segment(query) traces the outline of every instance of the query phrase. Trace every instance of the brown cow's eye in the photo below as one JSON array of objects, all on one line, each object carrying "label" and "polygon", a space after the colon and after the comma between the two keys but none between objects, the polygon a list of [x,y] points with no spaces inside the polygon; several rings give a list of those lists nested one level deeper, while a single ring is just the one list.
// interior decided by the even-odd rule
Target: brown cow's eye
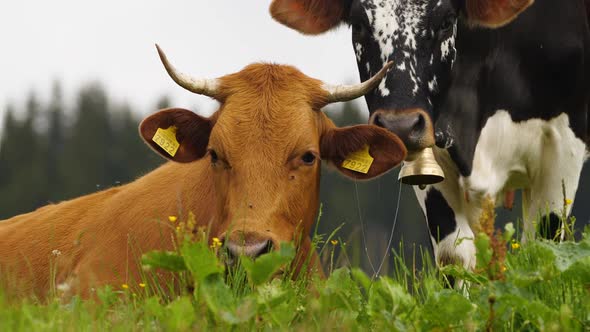
[{"label": "brown cow's eye", "polygon": [[218,162],[218,158],[217,153],[213,150],[209,150],[210,157],[211,159],[211,163],[215,164],[216,163]]},{"label": "brown cow's eye", "polygon": [[309,152],[306,152],[301,158],[301,159],[305,165],[309,166],[313,165],[316,159],[316,157],[313,153]]}]

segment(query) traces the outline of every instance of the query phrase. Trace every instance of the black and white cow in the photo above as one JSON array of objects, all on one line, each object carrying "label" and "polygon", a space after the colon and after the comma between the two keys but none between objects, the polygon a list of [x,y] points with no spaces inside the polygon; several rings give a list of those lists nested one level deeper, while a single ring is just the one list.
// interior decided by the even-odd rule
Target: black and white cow
[{"label": "black and white cow", "polygon": [[[390,60],[397,64],[374,92],[366,97],[370,112],[370,122],[387,128],[400,136],[411,152],[435,145],[435,156],[447,176],[444,182],[415,191],[427,220],[438,264],[459,263],[467,267],[474,267],[473,226],[478,223],[482,198],[489,195],[499,204],[513,195],[515,189],[522,189],[525,207],[524,238],[535,235],[535,221],[543,215],[545,236],[552,237],[559,232],[559,218],[564,206],[562,180],[565,185],[567,199],[574,199],[583,163],[587,159],[590,133],[589,103],[590,93],[590,35],[585,0],[273,0],[270,12],[277,21],[306,34],[319,34],[343,23],[352,25],[353,43],[362,81],[367,79]],[[571,205],[565,204],[569,214]]]}]

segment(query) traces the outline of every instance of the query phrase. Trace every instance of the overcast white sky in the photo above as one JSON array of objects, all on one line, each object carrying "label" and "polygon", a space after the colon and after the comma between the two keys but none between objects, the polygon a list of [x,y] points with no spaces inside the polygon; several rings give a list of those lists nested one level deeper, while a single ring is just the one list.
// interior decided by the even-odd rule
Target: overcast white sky
[{"label": "overcast white sky", "polygon": [[251,62],[268,61],[295,65],[305,73],[328,82],[358,82],[357,69],[348,28],[344,27],[322,36],[306,37],[288,29],[272,20],[268,12],[269,0],[169,0],[165,1],[145,0],[106,0],[98,1],[76,0],[17,0],[3,4],[0,13],[0,39],[2,52],[0,58],[0,120],[8,103],[21,107],[29,91],[36,91],[46,101],[54,79],[62,82],[67,102],[71,102],[73,95],[83,83],[93,80],[101,80],[110,96],[119,101],[127,100],[134,109],[144,114],[151,113],[157,98],[166,93],[172,97],[175,106],[191,108],[197,104],[205,113],[211,111],[215,104],[204,97],[196,96],[177,87],[166,74],[157,56],[154,43],[158,42],[178,69],[196,76],[216,77],[237,71]]}]

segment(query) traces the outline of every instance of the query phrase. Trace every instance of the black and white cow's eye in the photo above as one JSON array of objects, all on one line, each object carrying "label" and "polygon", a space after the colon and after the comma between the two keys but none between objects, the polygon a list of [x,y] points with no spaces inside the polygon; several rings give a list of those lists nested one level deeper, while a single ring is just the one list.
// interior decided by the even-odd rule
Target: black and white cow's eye
[{"label": "black and white cow's eye", "polygon": [[354,22],[356,23],[352,23],[351,27],[352,27],[353,36],[360,37],[364,36],[366,34],[367,30],[364,24],[363,24],[359,22]]},{"label": "black and white cow's eye", "polygon": [[445,32],[450,31],[453,27],[455,23],[455,18],[451,16],[446,18],[442,21],[442,22],[439,29],[441,32]]},{"label": "black and white cow's eye", "polygon": [[304,165],[311,166],[313,165],[316,159],[316,157],[314,153],[310,152],[306,152],[301,158],[301,159],[304,164]]}]

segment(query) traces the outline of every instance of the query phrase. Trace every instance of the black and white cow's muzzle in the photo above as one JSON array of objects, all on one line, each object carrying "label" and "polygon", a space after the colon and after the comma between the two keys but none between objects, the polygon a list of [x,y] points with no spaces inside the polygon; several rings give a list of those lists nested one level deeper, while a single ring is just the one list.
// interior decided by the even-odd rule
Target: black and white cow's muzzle
[{"label": "black and white cow's muzzle", "polygon": [[399,136],[405,144],[408,151],[418,151],[431,146],[435,145],[435,139],[431,117],[427,112],[420,108],[412,108],[414,109],[394,110],[389,110],[379,109],[372,114],[369,120],[370,124],[373,124],[385,128]]}]

